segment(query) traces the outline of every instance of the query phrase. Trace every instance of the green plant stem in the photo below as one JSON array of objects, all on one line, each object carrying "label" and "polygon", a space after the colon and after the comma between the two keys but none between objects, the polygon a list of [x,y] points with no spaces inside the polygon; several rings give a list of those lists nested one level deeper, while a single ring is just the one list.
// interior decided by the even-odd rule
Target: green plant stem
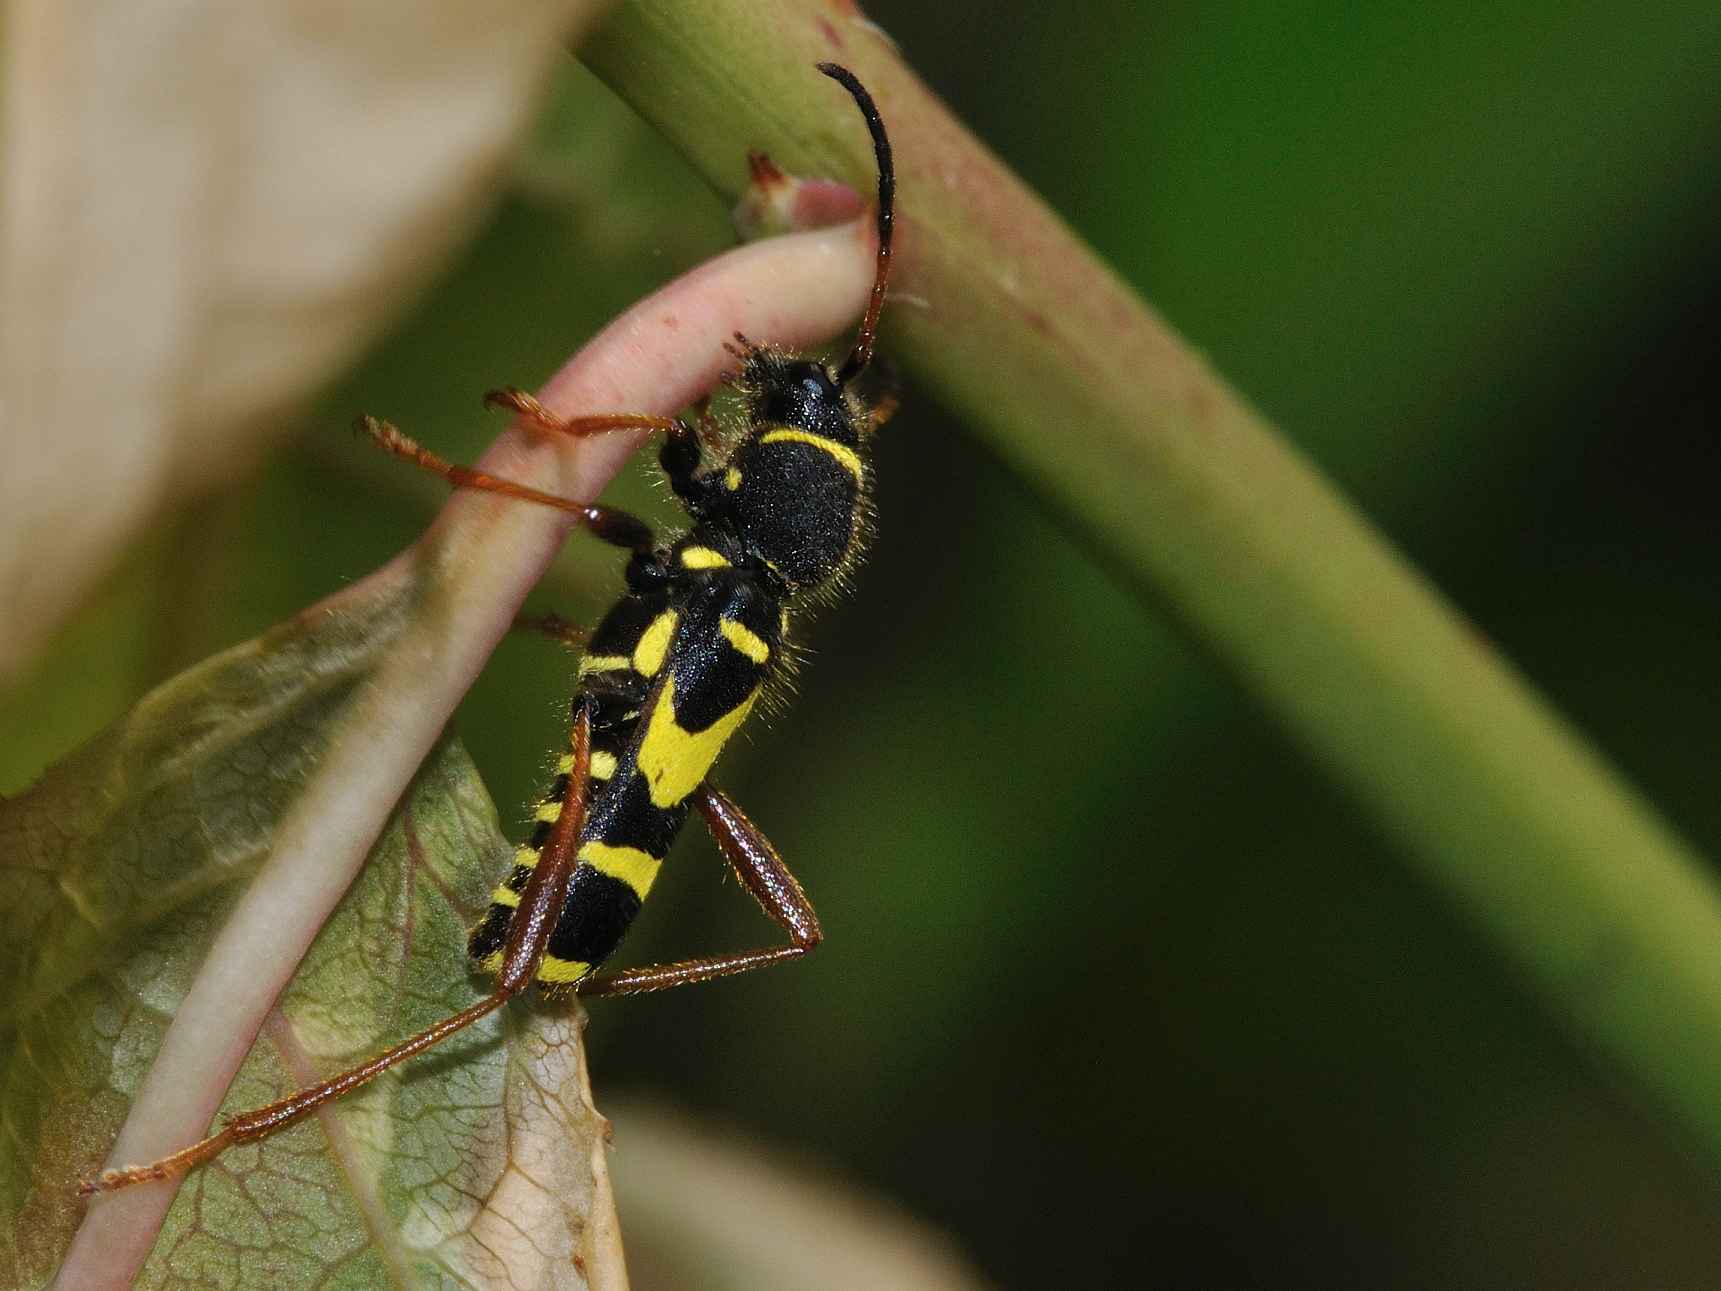
[{"label": "green plant stem", "polygon": [[1721,1163],[1721,902],[1696,857],[1336,490],[949,115],[853,9],[803,0],[639,0],[626,6],[580,51],[587,62],[725,190],[744,180],[735,158],[761,146],[792,171],[828,173],[832,157],[848,158],[854,178],[870,173],[866,145],[848,104],[810,65],[830,58],[852,67],[881,103],[900,165],[899,269],[885,331],[891,351],[1066,514],[1111,564],[1164,602],[1373,814],[1426,874],[1475,919],[1586,1043],[1606,1052]]}]

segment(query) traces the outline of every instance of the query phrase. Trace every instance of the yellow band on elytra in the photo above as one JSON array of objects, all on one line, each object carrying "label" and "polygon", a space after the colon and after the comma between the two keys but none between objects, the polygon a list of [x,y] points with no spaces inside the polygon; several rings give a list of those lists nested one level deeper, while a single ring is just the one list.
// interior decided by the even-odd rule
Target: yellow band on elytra
[{"label": "yellow band on elytra", "polygon": [[859,455],[850,448],[831,439],[797,428],[781,428],[766,432],[759,441],[762,445],[777,442],[797,442],[809,444],[826,452],[836,459],[853,475],[858,485],[864,482],[863,466]]}]

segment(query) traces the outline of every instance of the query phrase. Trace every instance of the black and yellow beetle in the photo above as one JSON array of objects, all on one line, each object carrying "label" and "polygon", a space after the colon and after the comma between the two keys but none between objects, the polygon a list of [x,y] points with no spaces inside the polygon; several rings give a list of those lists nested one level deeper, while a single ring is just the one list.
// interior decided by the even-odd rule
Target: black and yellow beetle
[{"label": "black and yellow beetle", "polygon": [[[878,168],[877,265],[870,301],[852,351],[838,367],[736,338],[737,387],[748,417],[748,433],[719,460],[709,460],[698,428],[690,421],[629,414],[558,419],[523,391],[499,390],[486,397],[549,432],[581,436],[623,428],[664,432],[659,464],[693,523],[685,534],[663,545],[643,521],[611,508],[566,499],[442,460],[384,421],[362,423],[383,447],[462,487],[494,492],[570,512],[600,540],[632,550],[625,593],[589,636],[557,622],[552,630],[584,645],[569,748],[537,813],[537,825],[469,939],[469,955],[497,983],[489,996],[357,1067],[230,1120],[219,1133],[152,1164],[108,1171],[79,1185],[86,1194],[169,1177],[280,1129],[490,1013],[535,981],[548,993],[634,994],[726,976],[806,954],[822,937],[814,909],[770,842],[707,777],[725,743],[746,719],[766,686],[786,666],[796,621],[841,583],[871,529],[869,437],[885,414],[860,398],[854,384],[870,363],[890,269],[895,177],[888,137],[872,97],[847,68],[818,65],[853,96],[872,136]],[[790,939],[782,946],[658,965],[600,972],[638,912],[691,809],[697,808],[738,877]]]}]

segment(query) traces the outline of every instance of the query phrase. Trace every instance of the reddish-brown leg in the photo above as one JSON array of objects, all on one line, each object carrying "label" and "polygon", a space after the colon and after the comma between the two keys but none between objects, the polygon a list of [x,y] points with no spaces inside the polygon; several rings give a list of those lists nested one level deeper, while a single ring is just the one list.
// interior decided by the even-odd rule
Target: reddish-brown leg
[{"label": "reddish-brown leg", "polygon": [[900,397],[893,393],[889,393],[879,398],[878,403],[869,411],[869,432],[876,432],[893,417],[900,407]]},{"label": "reddish-brown leg", "polygon": [[712,400],[708,393],[694,404],[695,422],[701,438],[706,445],[714,445],[721,442],[723,431],[711,410]]},{"label": "reddish-brown leg", "polygon": [[582,996],[625,995],[646,993],[728,976],[809,954],[823,939],[816,913],[800,885],[767,838],[723,792],[708,784],[702,784],[692,798],[732,869],[766,914],[792,938],[789,945],[601,973],[578,984],[576,991]]},{"label": "reddish-brown leg", "polygon": [[487,491],[557,509],[575,516],[601,541],[636,551],[649,551],[655,544],[655,537],[648,524],[629,513],[604,506],[579,502],[448,461],[420,445],[391,423],[369,416],[359,419],[359,427],[388,452],[443,478],[450,486]]},{"label": "reddish-brown leg", "polygon": [[573,650],[583,651],[590,639],[591,629],[567,620],[552,612],[539,616],[520,615],[516,617],[512,625],[512,630],[542,634]]},{"label": "reddish-brown leg", "polygon": [[111,1169],[79,1181],[79,1195],[111,1191],[143,1182],[166,1179],[211,1160],[234,1145],[259,1140],[303,1118],[313,1110],[365,1084],[384,1071],[428,1049],[494,1011],[531,982],[561,910],[575,865],[576,845],[588,802],[592,710],[584,704],[578,711],[572,732],[573,762],[561,815],[521,896],[505,942],[495,990],[485,998],[361,1064],[275,1102],[231,1118],[219,1132],[187,1148],[146,1165]]},{"label": "reddish-brown leg", "polygon": [[514,413],[531,426],[548,432],[578,437],[629,429],[667,432],[673,439],[692,435],[692,429],[682,420],[642,414],[617,413],[565,418],[552,413],[533,395],[513,386],[488,391],[483,399],[487,406]]}]

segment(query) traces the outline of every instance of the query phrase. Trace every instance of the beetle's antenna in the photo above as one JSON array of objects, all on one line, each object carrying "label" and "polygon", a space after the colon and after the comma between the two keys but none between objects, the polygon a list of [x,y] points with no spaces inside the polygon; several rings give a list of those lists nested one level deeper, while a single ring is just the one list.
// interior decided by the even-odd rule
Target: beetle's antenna
[{"label": "beetle's antenna", "polygon": [[878,243],[876,275],[869,304],[853,350],[836,375],[837,384],[845,385],[866,368],[872,357],[878,321],[884,301],[890,266],[894,205],[895,179],[891,148],[882,119],[870,94],[849,70],[837,64],[826,62],[817,65],[817,70],[837,81],[850,93],[861,110],[873,140],[878,170],[877,236]]}]

